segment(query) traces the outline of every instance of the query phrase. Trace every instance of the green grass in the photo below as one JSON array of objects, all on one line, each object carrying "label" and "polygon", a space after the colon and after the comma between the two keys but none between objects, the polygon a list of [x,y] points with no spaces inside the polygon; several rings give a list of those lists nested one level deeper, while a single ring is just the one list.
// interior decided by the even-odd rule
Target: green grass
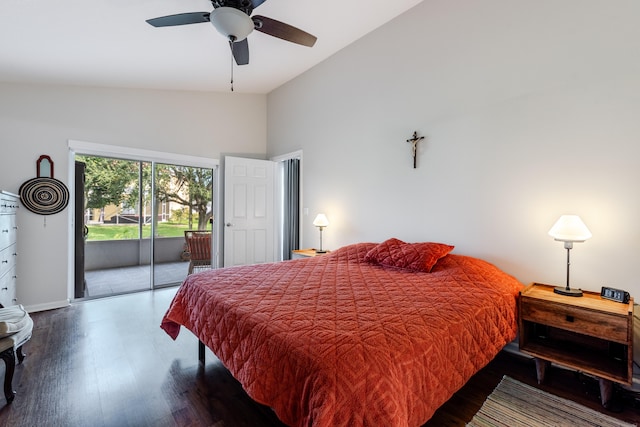
[{"label": "green grass", "polygon": [[[138,239],[138,224],[94,224],[87,226],[89,233],[87,237],[88,241],[111,240],[115,240]],[[159,223],[157,226],[157,235],[160,237],[184,237],[184,230],[189,229],[188,224],[176,223]],[[149,238],[151,231],[151,225],[145,225],[143,228],[143,238]],[[197,224],[194,224],[194,228],[197,228]]]}]

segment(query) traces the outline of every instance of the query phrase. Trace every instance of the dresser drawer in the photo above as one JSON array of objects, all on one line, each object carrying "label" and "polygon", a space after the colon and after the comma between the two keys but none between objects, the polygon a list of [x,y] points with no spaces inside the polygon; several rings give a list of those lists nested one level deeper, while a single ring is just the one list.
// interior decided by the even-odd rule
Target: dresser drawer
[{"label": "dresser drawer", "polygon": [[12,215],[0,214],[0,248],[4,248],[17,241],[17,233],[16,216]]},{"label": "dresser drawer", "polygon": [[16,268],[15,266],[0,277],[0,303],[5,307],[16,304],[17,300],[16,295]]},{"label": "dresser drawer", "polygon": [[2,192],[0,195],[0,214],[10,214],[15,215],[19,207],[19,201],[18,197]]},{"label": "dresser drawer", "polygon": [[1,250],[0,251],[0,277],[2,277],[7,271],[15,266],[17,261],[17,248],[15,242],[13,244]]},{"label": "dresser drawer", "polygon": [[521,314],[522,320],[529,321],[599,338],[622,343],[627,343],[631,334],[628,317],[618,316],[613,316],[609,313],[571,305],[560,304],[531,298],[527,298],[527,303],[521,304]]}]

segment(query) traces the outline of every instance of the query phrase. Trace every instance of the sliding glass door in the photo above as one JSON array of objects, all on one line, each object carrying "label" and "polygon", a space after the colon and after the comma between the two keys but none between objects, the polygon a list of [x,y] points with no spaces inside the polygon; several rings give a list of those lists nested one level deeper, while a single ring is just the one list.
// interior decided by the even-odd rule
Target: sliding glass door
[{"label": "sliding glass door", "polygon": [[75,298],[99,297],[137,291],[178,284],[186,277],[191,259],[191,255],[186,245],[185,231],[193,229],[211,229],[213,206],[213,169],[158,163],[151,161],[129,160],[95,156],[77,155],[76,162],[84,166],[84,188],[75,190],[83,192],[83,207],[76,216],[76,228],[83,227],[82,241],[76,236],[76,252],[82,249],[82,260],[76,255],[76,272],[80,269],[77,263],[83,262],[84,284],[76,285]]},{"label": "sliding glass door", "polygon": [[[213,217],[213,169],[166,164],[154,164],[154,216],[155,224],[151,224],[155,230],[153,242],[153,287],[167,286],[182,282],[199,254],[192,253],[195,248],[190,248],[187,241],[187,232],[192,230],[207,231],[210,237],[212,233]],[[204,265],[211,267],[211,247],[213,240],[208,238],[209,251],[205,253],[209,258],[209,263],[199,262],[199,269]]]}]

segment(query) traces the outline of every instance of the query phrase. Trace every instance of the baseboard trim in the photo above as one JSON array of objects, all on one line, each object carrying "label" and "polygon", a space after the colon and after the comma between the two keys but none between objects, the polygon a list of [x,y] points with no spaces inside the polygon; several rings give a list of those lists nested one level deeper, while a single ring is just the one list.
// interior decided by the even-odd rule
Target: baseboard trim
[{"label": "baseboard trim", "polygon": [[44,311],[55,309],[62,308],[69,306],[70,304],[69,300],[59,301],[51,302],[40,304],[25,306],[25,310],[29,313]]}]

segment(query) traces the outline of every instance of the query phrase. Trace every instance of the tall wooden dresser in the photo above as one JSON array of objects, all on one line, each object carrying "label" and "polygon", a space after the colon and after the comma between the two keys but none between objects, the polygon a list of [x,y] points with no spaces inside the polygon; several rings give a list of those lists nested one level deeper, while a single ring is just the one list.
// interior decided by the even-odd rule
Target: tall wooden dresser
[{"label": "tall wooden dresser", "polygon": [[19,197],[14,194],[3,191],[0,194],[0,304],[5,307],[17,304],[16,289],[17,269],[17,223],[16,218],[19,205]]}]

